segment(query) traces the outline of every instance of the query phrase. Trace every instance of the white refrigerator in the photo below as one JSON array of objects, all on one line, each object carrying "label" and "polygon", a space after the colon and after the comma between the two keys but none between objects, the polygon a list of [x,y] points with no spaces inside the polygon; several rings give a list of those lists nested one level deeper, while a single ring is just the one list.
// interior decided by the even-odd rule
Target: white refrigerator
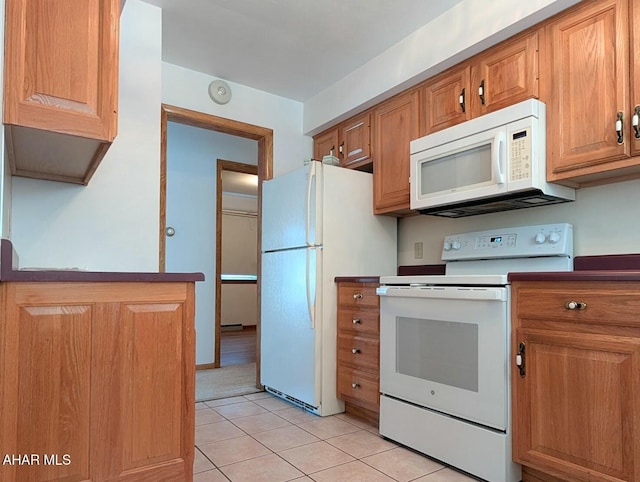
[{"label": "white refrigerator", "polygon": [[369,276],[397,274],[397,231],[395,218],[373,215],[372,174],[323,164],[315,161],[304,167],[263,183],[262,197],[261,329],[260,333],[261,382],[267,390],[316,414],[324,416],[344,411],[344,403],[336,398],[336,337],[337,293],[334,277],[339,276]]}]

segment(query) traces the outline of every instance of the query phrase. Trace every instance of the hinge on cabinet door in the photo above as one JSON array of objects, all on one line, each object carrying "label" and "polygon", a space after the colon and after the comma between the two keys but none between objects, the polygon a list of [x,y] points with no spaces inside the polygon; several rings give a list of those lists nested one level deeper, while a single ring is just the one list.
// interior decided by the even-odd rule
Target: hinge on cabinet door
[{"label": "hinge on cabinet door", "polygon": [[516,356],[516,364],[519,368],[520,374],[521,377],[525,377],[526,373],[525,368],[525,350],[526,346],[525,342],[520,342],[518,352]]}]

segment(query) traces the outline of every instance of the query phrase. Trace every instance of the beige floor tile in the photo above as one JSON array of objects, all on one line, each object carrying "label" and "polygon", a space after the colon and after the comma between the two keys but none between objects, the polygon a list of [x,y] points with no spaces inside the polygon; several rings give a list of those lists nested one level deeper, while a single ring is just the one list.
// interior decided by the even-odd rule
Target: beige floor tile
[{"label": "beige floor tile", "polygon": [[314,480],[307,476],[304,476],[299,478],[293,479],[293,481],[291,482],[299,482],[310,481]]},{"label": "beige floor tile", "polygon": [[393,481],[393,479],[371,467],[359,461],[356,461],[341,465],[316,473],[312,475],[313,480],[317,482],[335,482],[339,481],[360,482],[384,482]]},{"label": "beige floor tile", "polygon": [[195,474],[197,473],[215,469],[215,467],[197,448],[195,449],[194,458],[193,473]]},{"label": "beige floor tile", "polygon": [[204,402],[196,402],[195,407],[196,412],[198,410],[209,408]]},{"label": "beige floor tile", "polygon": [[352,424],[360,428],[367,430],[371,432],[378,432],[378,427],[367,421],[344,413],[335,415],[335,417]]},{"label": "beige floor tile", "polygon": [[195,474],[193,478],[193,482],[228,482],[228,480],[220,471],[216,469],[217,470],[212,470]]},{"label": "beige floor tile", "polygon": [[195,427],[195,441],[197,446],[234,438],[246,435],[243,431],[228,421],[221,421]]},{"label": "beige floor tile", "polygon": [[285,409],[278,411],[278,416],[282,417],[291,422],[297,424],[311,421],[319,419],[320,417],[304,410],[298,407],[291,408]]},{"label": "beige floor tile", "polygon": [[396,448],[397,445],[365,430],[358,430],[358,431],[325,440],[330,444],[351,455],[358,459]]},{"label": "beige floor tile", "polygon": [[311,433],[321,439],[326,439],[362,430],[357,427],[349,423],[334,417],[321,417],[309,422],[298,423],[299,427]]},{"label": "beige floor tile", "polygon": [[480,479],[473,478],[450,468],[446,468],[433,473],[417,479],[413,482],[476,482]]},{"label": "beige floor tile", "polygon": [[213,408],[225,405],[228,405],[248,401],[242,396],[238,396],[236,397],[232,397],[208,401],[204,402],[207,406]]},{"label": "beige floor tile", "polygon": [[270,397],[272,398],[267,398],[254,400],[254,404],[255,403],[266,409],[270,411],[278,411],[291,408],[295,406],[288,402],[284,400],[274,397]]},{"label": "beige floor tile", "polygon": [[233,482],[282,482],[291,480],[305,475],[274,453],[253,459],[225,466],[221,468],[221,472]]},{"label": "beige floor tile", "polygon": [[253,434],[254,438],[274,452],[278,452],[295,447],[306,445],[320,440],[318,438],[294,425],[290,425],[281,428]]},{"label": "beige floor tile", "polygon": [[443,465],[419,454],[401,447],[396,448],[361,459],[363,462],[375,468],[401,482],[407,482],[442,469]]},{"label": "beige floor tile", "polygon": [[242,396],[246,399],[251,401],[254,400],[262,399],[267,398],[274,398],[274,396],[268,392],[264,391],[260,392],[258,392],[250,394],[249,394]]},{"label": "beige floor tile", "polygon": [[267,413],[268,411],[252,402],[244,401],[243,402],[219,406],[215,408],[218,413],[230,420],[254,415],[258,415],[263,413]]},{"label": "beige floor tile", "polygon": [[203,445],[197,447],[219,467],[256,458],[260,456],[269,454],[272,452],[249,435],[245,436]]},{"label": "beige floor tile", "polygon": [[233,419],[233,423],[244,431],[249,434],[253,434],[293,425],[286,420],[272,413],[268,412],[262,414]]},{"label": "beige floor tile", "polygon": [[224,417],[212,409],[205,406],[205,409],[196,410],[195,415],[195,425],[197,426],[215,422],[225,421]]},{"label": "beige floor tile", "polygon": [[340,450],[323,441],[314,443],[282,451],[277,454],[306,474],[311,474],[333,467],[356,460],[354,458]]}]

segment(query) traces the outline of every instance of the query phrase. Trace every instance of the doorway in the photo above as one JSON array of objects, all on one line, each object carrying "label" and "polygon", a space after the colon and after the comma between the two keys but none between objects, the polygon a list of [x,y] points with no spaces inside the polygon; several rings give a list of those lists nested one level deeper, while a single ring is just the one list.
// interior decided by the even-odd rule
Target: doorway
[{"label": "doorway", "polygon": [[[256,140],[258,146],[257,153],[258,199],[261,200],[261,182],[272,178],[273,166],[273,131],[270,129],[164,104],[161,111],[161,151],[160,184],[159,249],[159,271],[164,272],[166,261],[166,208],[167,172],[167,125],[169,121],[189,126],[202,128],[243,138]],[[259,307],[260,303],[260,251],[261,237],[258,229],[257,266],[257,312],[256,337],[260,339]],[[220,337],[216,336],[213,361],[211,366],[202,368],[216,368],[220,366]],[[260,387],[260,345],[256,343],[256,366],[255,381],[256,387]],[[259,200],[258,204],[257,223],[261,224],[261,203]]]}]

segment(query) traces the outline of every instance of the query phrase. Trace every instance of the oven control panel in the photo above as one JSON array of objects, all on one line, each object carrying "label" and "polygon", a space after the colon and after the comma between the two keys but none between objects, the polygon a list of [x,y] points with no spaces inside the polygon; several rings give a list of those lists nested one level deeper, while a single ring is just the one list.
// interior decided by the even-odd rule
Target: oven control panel
[{"label": "oven control panel", "polygon": [[515,258],[546,256],[573,256],[573,234],[572,225],[565,223],[528,226],[522,226],[457,234],[446,236],[443,243],[442,256],[442,261],[468,260],[477,259]]}]

